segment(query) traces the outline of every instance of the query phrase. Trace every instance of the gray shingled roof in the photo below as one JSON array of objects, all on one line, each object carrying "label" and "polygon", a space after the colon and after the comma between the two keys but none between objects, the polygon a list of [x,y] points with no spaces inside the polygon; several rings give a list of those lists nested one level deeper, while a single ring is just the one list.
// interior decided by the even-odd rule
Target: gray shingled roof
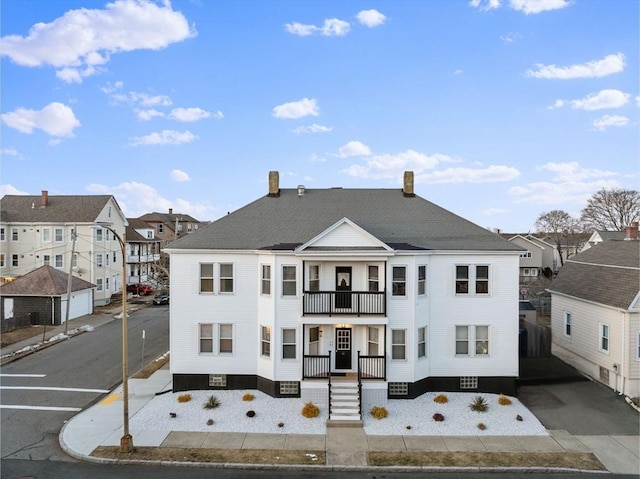
[{"label": "gray shingled roof", "polygon": [[0,201],[0,220],[7,223],[31,222],[38,223],[48,222],[52,223],[67,222],[77,222],[82,223],[95,221],[98,216],[112,196],[108,195],[49,195],[46,207],[41,207],[41,195],[5,195]]},{"label": "gray shingled roof", "polygon": [[610,240],[595,245],[570,259],[564,265],[548,290],[593,302],[624,309],[628,309],[640,291],[640,241],[633,240],[629,241]]},{"label": "gray shingled roof", "polygon": [[343,218],[347,218],[386,244],[398,249],[470,250],[485,251],[520,251],[520,247],[505,240],[498,235],[472,223],[418,196],[405,197],[400,189],[333,189],[307,189],[304,195],[299,197],[296,189],[281,189],[278,197],[265,196],[191,234],[172,243],[169,249],[236,249],[243,250],[266,249],[292,249],[307,242]]},{"label": "gray shingled roof", "polygon": [[[67,293],[68,281],[68,274],[64,272],[54,268],[49,265],[44,265],[24,275],[9,283],[0,286],[0,295],[59,296]],[[95,286],[91,283],[76,277],[72,277],[71,291],[87,290]]]},{"label": "gray shingled roof", "polygon": [[127,218],[128,225],[125,232],[125,240],[128,242],[160,242],[160,239],[151,239],[147,238],[136,231],[136,229],[154,229],[153,225],[150,225],[144,221],[136,218]]},{"label": "gray shingled roof", "polygon": [[598,230],[597,232],[603,241],[614,240],[624,240],[627,234],[623,231],[614,231],[602,230]]},{"label": "gray shingled roof", "polygon": [[187,214],[171,213],[167,213],[151,212],[153,213],[148,213],[141,216],[137,218],[146,222],[155,222],[153,223],[161,222],[172,226],[175,225],[177,219],[180,223],[200,223],[198,220]]}]

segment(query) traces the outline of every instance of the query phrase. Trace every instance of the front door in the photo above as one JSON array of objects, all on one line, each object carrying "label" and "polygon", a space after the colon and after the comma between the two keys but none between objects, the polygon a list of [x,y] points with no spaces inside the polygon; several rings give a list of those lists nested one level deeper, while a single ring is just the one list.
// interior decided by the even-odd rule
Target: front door
[{"label": "front door", "polygon": [[336,308],[349,309],[351,308],[351,277],[352,267],[340,267],[339,265],[336,269],[336,297],[335,306]]},{"label": "front door", "polygon": [[352,369],[352,328],[336,328],[336,335],[335,339],[336,347],[336,356],[335,369]]}]

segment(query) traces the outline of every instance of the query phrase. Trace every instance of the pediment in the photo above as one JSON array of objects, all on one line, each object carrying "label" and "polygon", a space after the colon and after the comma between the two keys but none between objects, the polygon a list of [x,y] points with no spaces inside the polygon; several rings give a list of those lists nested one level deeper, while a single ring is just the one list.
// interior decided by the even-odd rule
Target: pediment
[{"label": "pediment", "polygon": [[311,251],[329,251],[348,250],[355,251],[359,250],[364,251],[393,251],[390,247],[346,217],[340,220],[309,241],[297,248],[296,252]]}]

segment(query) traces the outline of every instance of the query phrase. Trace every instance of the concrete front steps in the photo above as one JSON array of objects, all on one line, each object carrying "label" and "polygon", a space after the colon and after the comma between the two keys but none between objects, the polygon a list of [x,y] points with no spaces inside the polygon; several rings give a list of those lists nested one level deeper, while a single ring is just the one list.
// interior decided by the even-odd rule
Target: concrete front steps
[{"label": "concrete front steps", "polygon": [[360,399],[357,381],[340,380],[338,381],[333,381],[331,385],[331,394],[330,398],[331,406],[331,413],[326,427],[362,427],[362,422],[360,412]]}]

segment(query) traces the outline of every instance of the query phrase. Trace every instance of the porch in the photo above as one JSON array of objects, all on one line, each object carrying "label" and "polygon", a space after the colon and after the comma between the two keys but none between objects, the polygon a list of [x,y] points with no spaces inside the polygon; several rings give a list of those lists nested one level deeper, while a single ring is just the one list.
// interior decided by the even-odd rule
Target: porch
[{"label": "porch", "polygon": [[303,315],[307,316],[312,315],[318,315],[333,316],[337,315],[374,316],[386,316],[386,295],[384,291],[377,292],[359,291],[351,291],[347,292],[339,291],[305,291],[303,297]]}]

